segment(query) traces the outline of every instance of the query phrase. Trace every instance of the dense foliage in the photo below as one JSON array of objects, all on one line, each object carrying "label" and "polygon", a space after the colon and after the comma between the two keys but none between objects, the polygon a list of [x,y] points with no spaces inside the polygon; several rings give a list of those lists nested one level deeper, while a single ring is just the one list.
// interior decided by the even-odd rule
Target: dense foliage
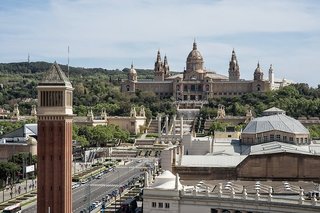
[{"label": "dense foliage", "polygon": [[109,125],[105,126],[101,125],[95,126],[81,126],[73,125],[73,140],[77,141],[84,147],[88,146],[92,147],[93,146],[97,147],[111,145],[115,145],[128,140],[130,135],[128,131],[122,129],[117,126],[113,125]]},{"label": "dense foliage", "polygon": [[1,185],[2,187],[6,185],[8,183],[12,185],[15,181],[18,175],[18,173],[21,169],[21,168],[18,164],[11,162],[0,162],[0,173]]},{"label": "dense foliage", "polygon": [[[122,94],[119,87],[121,79],[126,79],[129,69],[125,67],[122,71],[118,70],[108,70],[100,68],[90,68],[70,67],[70,79],[74,88],[74,113],[80,116],[86,115],[89,107],[92,107],[94,114],[99,115],[102,108],[106,109],[107,114],[112,115],[129,115],[131,105],[139,106],[143,104],[146,108],[146,113],[148,117],[154,116],[159,112],[174,114],[174,107],[169,100],[161,100],[151,93],[138,91],[137,94],[129,95]],[[20,114],[25,115],[30,114],[31,106],[36,104],[36,86],[42,77],[44,72],[50,68],[51,64],[44,62],[33,62],[31,63],[18,63],[0,64],[0,104],[4,109],[12,111],[15,103],[19,104]],[[153,71],[147,70],[137,69],[139,79],[149,79],[153,78]],[[67,70],[66,65],[60,65],[63,71]]]},{"label": "dense foliage", "polygon": [[0,121],[0,135],[2,135],[8,133],[21,127],[25,124],[31,123],[35,123],[35,120],[33,119],[28,119],[30,120],[17,121],[13,122],[7,121]]},{"label": "dense foliage", "polygon": [[[120,85],[121,79],[127,79],[128,67],[121,70],[110,70],[99,68],[92,68],[70,67],[70,79],[74,88],[74,113],[80,116],[85,116],[91,107],[95,115],[100,115],[102,108],[106,109],[107,114],[113,116],[119,116],[128,115],[132,106],[145,106],[146,114],[148,118],[155,116],[159,113],[163,113],[171,115],[176,113],[176,109],[172,100],[168,99],[161,100],[153,92],[147,91],[137,91],[136,94],[124,94],[120,92]],[[312,88],[305,84],[295,84],[275,91],[271,91],[263,94],[255,93],[249,93],[239,97],[210,99],[208,106],[202,108],[201,113],[202,118],[215,117],[218,105],[223,104],[226,108],[226,115],[245,115],[247,110],[251,109],[255,117],[260,116],[264,110],[274,106],[282,109],[286,111],[287,115],[297,118],[302,117],[320,117],[320,87],[316,88]],[[36,103],[36,85],[42,77],[44,72],[50,68],[51,64],[44,62],[35,62],[33,63],[18,63],[0,64],[0,103],[2,108],[12,111],[14,103],[18,103],[21,114],[25,115],[30,113],[31,106]],[[141,70],[137,69],[139,79],[149,79],[153,78],[153,72],[150,70]],[[66,65],[61,65],[62,70],[67,70]],[[84,141],[86,143],[84,139],[79,139]]]},{"label": "dense foliage", "polygon": [[213,99],[209,100],[209,105],[201,110],[202,117],[215,117],[217,111],[218,105],[221,104],[225,106],[226,114],[231,115],[245,115],[247,110],[251,109],[255,117],[261,116],[262,112],[267,109],[273,107],[277,107],[281,109],[285,110],[287,115],[297,118],[300,117],[320,117],[320,88],[311,88],[306,84],[295,84],[283,88],[279,90],[268,92],[263,94],[257,93],[249,93],[242,96],[241,97]]}]

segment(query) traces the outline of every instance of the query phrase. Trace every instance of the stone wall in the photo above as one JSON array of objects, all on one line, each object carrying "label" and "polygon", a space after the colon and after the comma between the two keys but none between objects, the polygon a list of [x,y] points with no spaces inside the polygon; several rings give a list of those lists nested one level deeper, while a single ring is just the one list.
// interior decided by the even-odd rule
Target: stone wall
[{"label": "stone wall", "polygon": [[173,167],[173,173],[178,173],[183,180],[198,180],[200,176],[202,180],[221,180],[223,179],[232,180],[236,179],[236,168],[228,167],[186,167],[180,166],[178,167]]},{"label": "stone wall", "polygon": [[284,153],[279,153],[260,155],[253,155],[249,156],[237,166],[236,170],[238,179],[255,179],[259,178],[264,179],[271,179],[275,180],[279,179],[288,180],[309,180],[320,181],[320,156],[298,154],[290,153]]}]

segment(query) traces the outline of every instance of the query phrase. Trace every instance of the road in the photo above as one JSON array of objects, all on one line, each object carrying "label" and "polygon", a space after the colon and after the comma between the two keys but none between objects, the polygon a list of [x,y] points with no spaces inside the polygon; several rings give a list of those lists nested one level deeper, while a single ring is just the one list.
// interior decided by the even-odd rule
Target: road
[{"label": "road", "polygon": [[[100,200],[108,194],[122,186],[127,183],[135,177],[139,177],[141,173],[140,168],[145,166],[145,163],[152,162],[151,158],[138,161],[138,160],[126,164],[128,165],[122,165],[117,167],[112,171],[102,175],[101,179],[94,179],[84,184],[77,188],[73,189],[73,212],[78,213],[82,210],[86,208],[94,202]],[[33,213],[37,212],[36,209],[36,203],[33,203],[23,208],[22,213]]]}]

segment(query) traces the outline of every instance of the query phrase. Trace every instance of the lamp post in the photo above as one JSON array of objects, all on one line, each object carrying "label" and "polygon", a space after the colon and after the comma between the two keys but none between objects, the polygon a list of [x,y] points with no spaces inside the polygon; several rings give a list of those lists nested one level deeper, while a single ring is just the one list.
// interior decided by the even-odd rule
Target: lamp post
[{"label": "lamp post", "polygon": [[[119,176],[120,172],[117,170],[113,170],[118,173],[117,176],[118,186],[118,190],[120,197],[119,201],[120,200],[121,201],[120,184],[120,181]],[[117,196],[115,196],[115,207],[114,211],[115,213],[117,208],[117,204],[116,200]]]}]

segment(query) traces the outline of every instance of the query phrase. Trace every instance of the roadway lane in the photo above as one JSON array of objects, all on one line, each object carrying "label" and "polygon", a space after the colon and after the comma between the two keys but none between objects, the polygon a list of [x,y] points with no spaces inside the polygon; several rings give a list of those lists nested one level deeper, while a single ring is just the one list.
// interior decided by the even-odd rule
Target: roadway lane
[{"label": "roadway lane", "polygon": [[[152,159],[144,159],[140,161],[137,160],[127,164],[127,165],[118,166],[112,171],[102,175],[101,179],[93,179],[85,184],[83,184],[79,187],[73,190],[73,212],[78,213],[82,210],[90,205],[94,202],[100,200],[108,194],[131,181],[133,178],[138,177],[142,174],[140,168],[145,166],[145,163],[149,162],[153,162]],[[22,212],[25,213],[33,213],[37,212],[36,209],[36,203],[34,203],[25,207]]]}]

